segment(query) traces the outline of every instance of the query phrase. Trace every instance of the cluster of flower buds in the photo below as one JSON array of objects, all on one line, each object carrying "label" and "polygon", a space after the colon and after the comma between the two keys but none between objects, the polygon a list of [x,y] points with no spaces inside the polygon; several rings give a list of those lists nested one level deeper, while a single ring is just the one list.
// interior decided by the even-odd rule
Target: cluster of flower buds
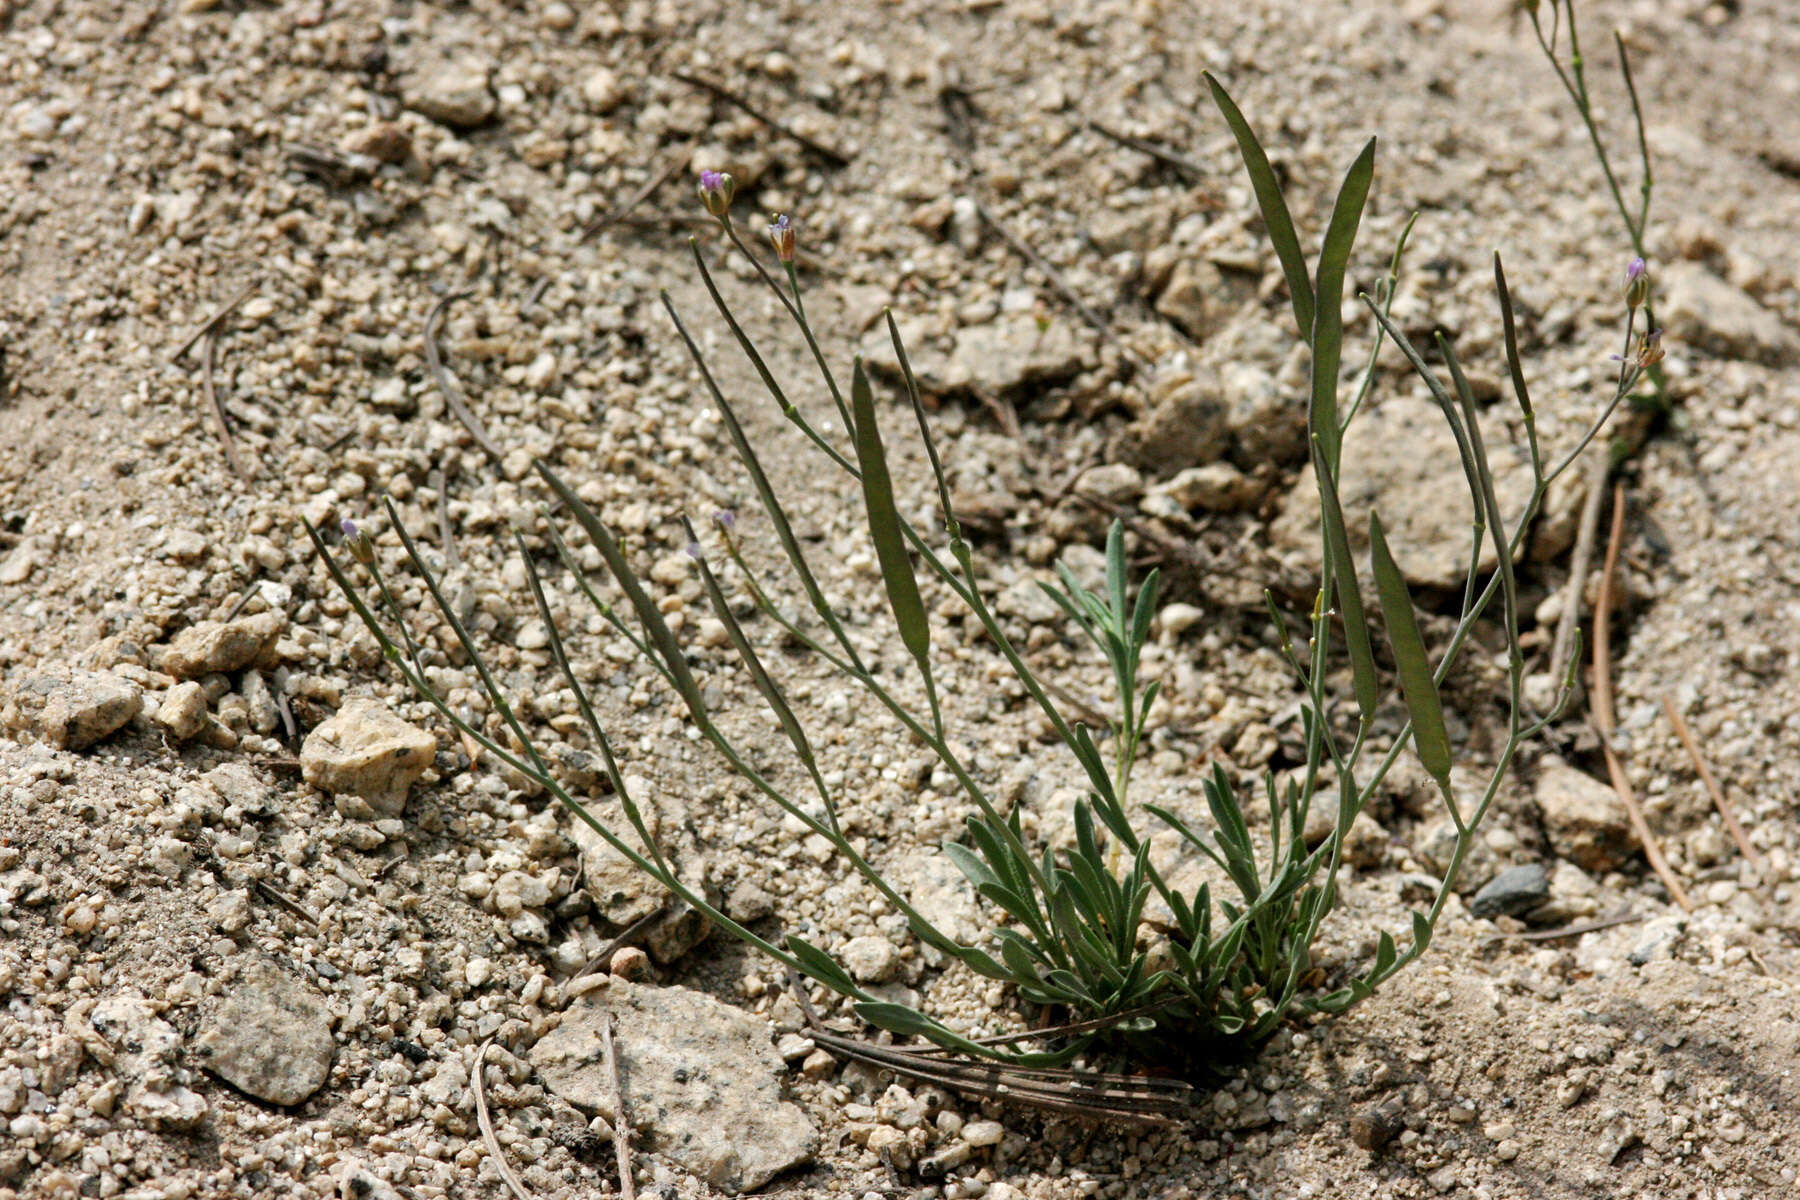
[{"label": "cluster of flower buds", "polygon": [[1644,306],[1649,296],[1650,281],[1645,261],[1640,257],[1634,257],[1627,266],[1624,293],[1628,307],[1634,311]]},{"label": "cluster of flower buds", "polygon": [[700,175],[699,194],[705,208],[712,216],[723,219],[729,212],[735,193],[735,181],[729,173],[712,170],[703,170]]},{"label": "cluster of flower buds", "polygon": [[365,566],[372,565],[374,558],[373,544],[367,534],[359,530],[353,521],[345,517],[339,524],[343,534],[345,547],[352,558]]}]

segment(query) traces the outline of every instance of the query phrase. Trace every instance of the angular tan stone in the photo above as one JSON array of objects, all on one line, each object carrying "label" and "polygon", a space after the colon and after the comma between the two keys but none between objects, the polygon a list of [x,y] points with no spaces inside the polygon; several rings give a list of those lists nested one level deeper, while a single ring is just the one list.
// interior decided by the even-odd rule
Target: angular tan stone
[{"label": "angular tan stone", "polygon": [[1548,758],[1535,784],[1534,795],[1543,819],[1546,834],[1557,855],[1590,872],[1598,873],[1619,868],[1635,853],[1635,843],[1623,805],[1611,787],[1556,758]]},{"label": "angular tan stone", "polygon": [[305,781],[335,795],[340,813],[356,819],[400,816],[409,789],[432,763],[437,741],[429,734],[395,716],[380,702],[365,698],[350,699],[337,714],[313,730],[304,741],[300,758]]},{"label": "angular tan stone", "polygon": [[230,622],[201,621],[179,633],[163,651],[159,666],[163,671],[178,678],[193,678],[208,674],[236,671],[255,663],[271,651],[286,626],[286,617],[281,613],[269,611]]},{"label": "angular tan stone", "polygon": [[140,714],[143,696],[136,686],[110,673],[75,670],[59,666],[46,667],[17,682],[0,706],[0,727],[70,750],[81,750],[106,737]]},{"label": "angular tan stone", "polygon": [[196,735],[205,724],[208,709],[204,689],[199,682],[187,681],[170,688],[156,710],[154,720],[166,729],[178,741],[185,741]]}]

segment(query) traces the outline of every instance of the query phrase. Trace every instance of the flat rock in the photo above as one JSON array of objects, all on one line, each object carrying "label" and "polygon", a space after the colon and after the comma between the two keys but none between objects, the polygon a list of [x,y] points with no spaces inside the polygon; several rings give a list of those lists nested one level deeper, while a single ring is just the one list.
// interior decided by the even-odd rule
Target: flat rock
[{"label": "flat rock", "polygon": [[1235,308],[1239,297],[1226,288],[1222,272],[1212,262],[1185,256],[1173,269],[1167,283],[1155,300],[1155,311],[1171,321],[1195,342],[1202,342],[1218,328]]},{"label": "flat rock", "polygon": [[128,993],[103,998],[97,1002],[87,1018],[96,1033],[110,1045],[113,1070],[126,1086],[125,1110],[153,1129],[169,1132],[192,1132],[204,1124],[209,1108],[205,1098],[188,1086],[193,1080],[189,1071],[178,1064],[176,1055],[182,1039],[173,1027],[159,1016],[151,1002],[141,995]]},{"label": "flat rock", "polygon": [[662,1154],[715,1187],[734,1195],[760,1187],[778,1174],[809,1161],[818,1148],[818,1130],[805,1111],[782,1097],[783,1066],[766,1021],[680,986],[660,988],[614,979],[606,986],[586,994],[566,1012],[560,1025],[536,1043],[529,1059],[551,1091],[569,1103],[613,1121],[617,1115],[612,1083],[604,1067],[601,1026],[611,1016],[626,1114],[653,1152]]},{"label": "flat rock", "polygon": [[1114,437],[1108,457],[1159,476],[1215,460],[1222,454],[1230,441],[1231,406],[1216,375],[1208,371],[1173,372],[1156,383],[1145,413]]},{"label": "flat rock", "polygon": [[1557,854],[1592,874],[1619,868],[1635,853],[1635,844],[1624,808],[1611,787],[1555,758],[1546,759],[1533,790],[1550,844]]},{"label": "flat rock", "polygon": [[48,666],[22,678],[11,688],[0,708],[0,728],[64,749],[80,751],[111,734],[136,717],[142,709],[142,694],[137,686],[113,674]]},{"label": "flat rock", "polygon": [[432,763],[437,741],[428,733],[400,719],[378,701],[358,697],[347,701],[337,714],[311,731],[303,743],[300,759],[305,781],[335,796],[340,813],[356,820],[400,816],[409,790]]},{"label": "flat rock", "polygon": [[[701,914],[674,899],[666,889],[582,822],[570,822],[569,831],[582,855],[584,885],[601,916],[615,927],[626,927],[667,907],[669,911],[644,932],[645,945],[659,963],[676,961],[708,937],[711,927]],[[641,777],[627,776],[625,783],[650,833],[681,880],[716,904],[719,894],[711,878],[710,861],[701,848],[686,802],[676,793],[662,791]],[[638,839],[615,796],[601,801],[589,801],[587,806],[596,819],[634,846]]]},{"label": "flat rock", "polygon": [[405,105],[431,119],[454,129],[468,129],[480,126],[492,118],[496,110],[496,99],[489,85],[489,66],[478,58],[439,58],[427,60],[402,80],[402,92]]},{"label": "flat rock", "polygon": [[[1030,312],[1007,312],[983,323],[961,327],[953,333],[949,353],[944,353],[906,324],[901,325],[909,361],[922,390],[935,394],[975,391],[992,395],[1012,395],[1034,385],[1048,385],[1065,381],[1090,366],[1095,359],[1093,338],[1085,328],[1061,319],[1042,326]],[[885,321],[872,328],[862,348],[870,367],[891,378],[898,377],[898,367]]]},{"label": "flat rock", "polygon": [[933,853],[916,853],[901,856],[882,864],[882,869],[898,891],[907,898],[914,908],[944,934],[963,945],[975,945],[983,936],[987,927],[973,886],[947,856]]},{"label": "flat rock", "polygon": [[1186,511],[1225,512],[1240,511],[1254,505],[1262,493],[1262,488],[1256,480],[1228,462],[1217,461],[1180,470],[1170,479],[1156,489],[1156,494],[1167,495]]},{"label": "flat rock", "polygon": [[1501,872],[1478,890],[1469,903],[1470,912],[1476,917],[1487,918],[1503,915],[1519,915],[1534,909],[1550,897],[1549,875],[1543,865],[1534,863],[1512,867]]},{"label": "flat rock", "polygon": [[1778,314],[1762,306],[1752,296],[1694,262],[1675,262],[1662,271],[1661,286],[1666,298],[1656,305],[1668,343],[1688,345],[1719,356],[1781,367],[1800,361],[1800,338]]},{"label": "flat rock", "polygon": [[[1469,566],[1473,508],[1458,454],[1445,418],[1434,403],[1410,396],[1390,396],[1376,407],[1359,415],[1345,437],[1339,490],[1353,552],[1360,564],[1367,560],[1369,512],[1378,511],[1396,561],[1410,585],[1444,591],[1460,588]],[[1510,522],[1524,509],[1533,484],[1527,451],[1507,437],[1497,420],[1483,431],[1499,506]],[[1270,533],[1271,541],[1316,563],[1318,555],[1319,498],[1313,472],[1305,467]],[[1490,540],[1481,552],[1480,571],[1489,572],[1497,565]]]},{"label": "flat rock", "polygon": [[271,653],[286,625],[286,616],[273,610],[229,622],[201,621],[182,631],[162,650],[158,665],[162,671],[178,678],[196,678],[207,674],[233,672],[249,666]]},{"label": "flat rock", "polygon": [[336,1051],[324,998],[309,985],[264,959],[255,959],[238,972],[204,1020],[195,1046],[209,1070],[240,1090],[261,1100],[284,1106],[301,1103],[324,1085]]}]

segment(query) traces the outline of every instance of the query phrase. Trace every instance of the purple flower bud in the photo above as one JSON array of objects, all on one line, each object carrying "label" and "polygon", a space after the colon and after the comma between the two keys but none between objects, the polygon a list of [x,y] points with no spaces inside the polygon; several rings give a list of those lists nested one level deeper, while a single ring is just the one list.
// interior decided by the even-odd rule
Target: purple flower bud
[{"label": "purple flower bud", "polygon": [[720,527],[726,530],[732,529],[735,524],[735,513],[729,510],[721,510],[714,513],[714,520]]},{"label": "purple flower bud", "polygon": [[790,217],[786,214],[779,214],[770,228],[769,234],[779,260],[784,264],[790,264],[794,261],[796,240],[796,233]]},{"label": "purple flower bud", "polygon": [[701,548],[698,542],[688,542],[685,547],[685,551],[689,557],[697,561],[701,559]]},{"label": "purple flower bud", "polygon": [[1640,257],[1633,257],[1626,270],[1625,298],[1629,309],[1635,310],[1643,306],[1648,297],[1650,282],[1645,261]]},{"label": "purple flower bud", "polygon": [[701,172],[699,190],[700,197],[706,210],[715,217],[724,218],[729,211],[735,192],[735,182],[731,174],[709,169]]},{"label": "purple flower bud", "polygon": [[373,545],[369,537],[358,528],[350,518],[342,518],[339,523],[344,536],[344,546],[354,560],[366,566],[372,564],[374,557]]}]

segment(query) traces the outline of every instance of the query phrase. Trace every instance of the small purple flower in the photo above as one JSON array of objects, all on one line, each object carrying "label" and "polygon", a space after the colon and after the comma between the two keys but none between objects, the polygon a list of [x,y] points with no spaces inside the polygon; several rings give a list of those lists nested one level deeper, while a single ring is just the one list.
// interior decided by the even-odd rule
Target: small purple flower
[{"label": "small purple flower", "polygon": [[359,532],[355,523],[350,519],[346,517],[341,519],[340,524],[341,531],[346,539],[355,539],[359,537]]},{"label": "small purple flower", "polygon": [[736,520],[735,513],[729,510],[721,510],[714,513],[714,520],[723,530],[729,530],[733,528]]},{"label": "small purple flower", "polygon": [[698,562],[701,558],[701,548],[698,542],[694,541],[689,541],[684,548],[687,555]]},{"label": "small purple flower", "polygon": [[796,241],[796,232],[790,217],[786,214],[779,214],[768,231],[779,261],[784,264],[790,264],[794,261]]},{"label": "small purple flower", "polygon": [[1645,261],[1640,257],[1634,257],[1628,265],[1626,271],[1625,296],[1628,308],[1634,311],[1644,305],[1648,298],[1650,282]]},{"label": "small purple flower", "polygon": [[705,208],[711,215],[723,219],[729,211],[735,192],[735,181],[729,173],[707,169],[700,173],[699,194]]}]

